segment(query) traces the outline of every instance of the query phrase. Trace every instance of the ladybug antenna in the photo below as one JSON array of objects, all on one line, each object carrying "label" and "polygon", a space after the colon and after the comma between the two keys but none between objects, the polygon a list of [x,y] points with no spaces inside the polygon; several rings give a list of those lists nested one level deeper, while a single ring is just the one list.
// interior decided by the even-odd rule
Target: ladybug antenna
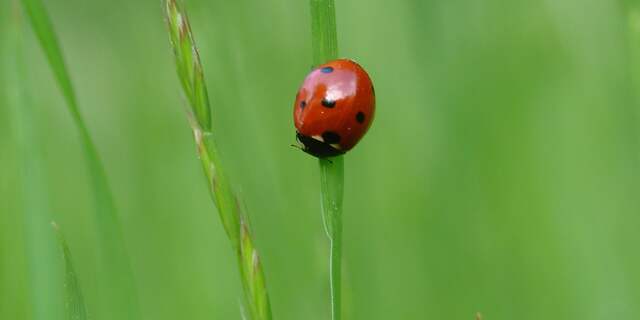
[{"label": "ladybug antenna", "polygon": [[290,146],[297,149],[304,151],[304,149],[298,145],[292,144]]}]

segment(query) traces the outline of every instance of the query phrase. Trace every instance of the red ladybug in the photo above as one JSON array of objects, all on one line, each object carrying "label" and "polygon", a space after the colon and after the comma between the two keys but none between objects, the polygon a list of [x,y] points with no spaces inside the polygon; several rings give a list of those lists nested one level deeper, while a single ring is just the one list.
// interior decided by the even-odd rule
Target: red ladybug
[{"label": "red ladybug", "polygon": [[302,150],[307,153],[319,158],[333,157],[344,153],[353,148],[368,130],[374,117],[375,109],[375,92],[370,78],[364,69],[355,62],[347,59],[340,59],[331,61],[312,70],[305,79],[297,94],[294,106],[294,122],[297,130],[296,136]]}]

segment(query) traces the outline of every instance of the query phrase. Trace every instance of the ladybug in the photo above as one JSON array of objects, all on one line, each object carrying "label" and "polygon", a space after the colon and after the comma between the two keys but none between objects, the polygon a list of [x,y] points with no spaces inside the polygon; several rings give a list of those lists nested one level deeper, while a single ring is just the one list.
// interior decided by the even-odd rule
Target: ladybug
[{"label": "ladybug", "polygon": [[294,122],[296,129],[296,137],[301,149],[305,152],[319,158],[326,158],[343,154],[353,148],[368,130],[374,117],[375,109],[375,94],[372,82],[366,71],[354,61],[346,59],[338,59],[326,63],[315,68],[307,75],[296,96],[294,107]]}]

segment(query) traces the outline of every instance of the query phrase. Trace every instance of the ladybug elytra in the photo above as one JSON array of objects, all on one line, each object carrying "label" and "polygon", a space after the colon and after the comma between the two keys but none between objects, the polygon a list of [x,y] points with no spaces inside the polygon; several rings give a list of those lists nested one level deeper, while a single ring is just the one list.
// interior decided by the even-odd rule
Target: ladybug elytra
[{"label": "ladybug elytra", "polygon": [[340,155],[353,148],[369,129],[375,114],[375,92],[370,78],[364,69],[355,62],[347,59],[337,59],[319,66],[311,71],[305,79],[297,94],[294,106],[294,121],[297,132],[296,137],[302,150],[307,153],[319,158],[325,158]]}]

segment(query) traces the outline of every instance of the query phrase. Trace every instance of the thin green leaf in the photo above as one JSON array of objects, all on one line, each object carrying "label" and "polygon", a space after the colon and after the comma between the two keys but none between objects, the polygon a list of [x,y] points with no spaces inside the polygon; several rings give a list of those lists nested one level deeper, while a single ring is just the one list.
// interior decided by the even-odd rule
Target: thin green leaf
[{"label": "thin green leaf", "polygon": [[66,66],[54,30],[53,26],[45,8],[40,0],[21,0],[30,20],[31,24],[49,61],[50,66],[65,98],[69,106],[71,112],[76,121],[82,121],[77,102],[70,78],[66,70]]},{"label": "thin green leaf", "polygon": [[19,149],[23,211],[25,238],[25,247],[28,267],[27,271],[31,312],[34,320],[63,320],[62,282],[62,266],[55,243],[55,237],[48,224],[51,219],[51,213],[45,175],[43,167],[44,162],[39,128],[34,117],[36,113],[25,92],[25,69],[23,39],[23,25],[18,6],[13,6],[10,18],[1,30],[5,31],[6,44],[3,48],[2,70],[6,77],[6,86],[9,110],[12,117],[12,127],[15,132],[15,144]]},{"label": "thin green leaf", "polygon": [[[175,57],[177,72],[185,95],[189,103],[190,113],[194,118],[191,122],[202,166],[209,185],[210,195],[218,211],[221,220],[228,237],[237,255],[239,268],[249,319],[256,320],[271,320],[271,311],[261,262],[246,223],[246,217],[242,212],[241,203],[233,192],[229,181],[224,171],[212,131],[210,104],[200,59],[186,14],[179,6],[175,0],[167,0],[165,4],[165,18],[168,25],[169,37]],[[241,317],[245,318],[247,314],[243,313]]]},{"label": "thin green leaf", "polygon": [[57,235],[59,245],[62,252],[65,264],[65,297],[68,319],[71,320],[87,320],[87,315],[86,308],[83,295],[80,287],[72,260],[71,252],[63,233],[55,222],[51,223]]},{"label": "thin green leaf", "polygon": [[[333,320],[339,320],[341,316],[341,267],[342,245],[342,210],[344,175],[344,160],[342,155],[331,159],[320,159],[321,193],[323,218],[328,236],[330,240],[330,275],[331,297],[331,312]],[[312,36],[313,62],[316,66],[338,57],[338,47],[334,0],[310,0]]]},{"label": "thin green leaf", "polygon": [[78,129],[91,181],[92,194],[96,208],[97,233],[99,240],[101,287],[103,291],[101,301],[104,312],[113,318],[122,319],[138,319],[138,313],[137,300],[133,277],[123,239],[111,190],[109,186],[104,168],[86,125],[80,113],[75,93],[50,19],[41,1],[37,0],[21,0],[34,30],[64,97],[75,124]]},{"label": "thin green leaf", "polygon": [[327,159],[320,159],[321,199],[323,219],[326,231],[330,241],[330,278],[332,319],[337,320],[341,319],[341,278],[342,244],[342,212],[344,176],[344,160],[343,156]]},{"label": "thin green leaf", "polygon": [[313,65],[319,65],[330,60],[338,58],[338,48],[337,33],[335,13],[335,4],[334,0],[310,0],[312,36]]},{"label": "thin green leaf", "polygon": [[327,234],[330,239],[340,232],[341,224],[341,218],[343,202],[344,164],[344,159],[342,156],[333,158],[331,160],[323,159],[319,160],[321,174],[322,208],[324,222]]}]

